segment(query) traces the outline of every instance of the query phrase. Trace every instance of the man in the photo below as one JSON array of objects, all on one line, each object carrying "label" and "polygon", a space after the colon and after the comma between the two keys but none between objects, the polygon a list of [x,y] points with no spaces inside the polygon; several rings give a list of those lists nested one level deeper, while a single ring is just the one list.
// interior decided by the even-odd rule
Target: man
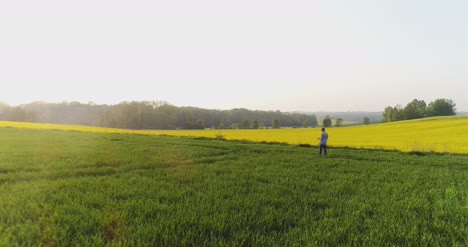
[{"label": "man", "polygon": [[320,141],[319,146],[320,150],[319,151],[319,155],[323,154],[322,153],[322,149],[324,151],[324,155],[327,155],[326,144],[327,146],[328,135],[325,131],[325,128],[323,128],[321,129],[322,133],[320,138],[318,138]]}]

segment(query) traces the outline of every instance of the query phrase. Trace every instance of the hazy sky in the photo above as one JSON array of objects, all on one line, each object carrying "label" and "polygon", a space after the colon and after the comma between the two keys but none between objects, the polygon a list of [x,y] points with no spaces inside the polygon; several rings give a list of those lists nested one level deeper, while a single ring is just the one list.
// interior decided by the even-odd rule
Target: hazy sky
[{"label": "hazy sky", "polygon": [[379,1],[372,0],[342,1],[325,0],[315,1],[238,0],[234,1],[214,0],[183,1],[175,0],[156,1],[86,0],[75,1],[63,0],[15,0],[0,2],[0,101],[15,104],[43,101],[51,102],[74,101],[112,104],[128,100],[164,100],[178,106],[194,106],[218,109],[242,107],[267,110],[342,111],[380,111],[387,105],[405,104],[415,98],[429,102],[437,98],[449,98],[455,101],[458,110],[468,112],[468,1],[397,0]]}]

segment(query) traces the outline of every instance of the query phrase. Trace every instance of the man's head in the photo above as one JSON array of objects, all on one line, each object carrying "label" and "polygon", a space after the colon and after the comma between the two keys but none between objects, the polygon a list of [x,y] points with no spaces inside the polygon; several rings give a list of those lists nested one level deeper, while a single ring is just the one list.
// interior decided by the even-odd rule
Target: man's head
[{"label": "man's head", "polygon": [[325,128],[322,128],[321,131],[324,132],[325,132]]}]

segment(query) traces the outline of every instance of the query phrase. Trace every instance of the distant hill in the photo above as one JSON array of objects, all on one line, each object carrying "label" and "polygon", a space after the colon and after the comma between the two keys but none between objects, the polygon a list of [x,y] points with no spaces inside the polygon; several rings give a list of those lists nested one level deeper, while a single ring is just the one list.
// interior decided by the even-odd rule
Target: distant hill
[{"label": "distant hill", "polygon": [[192,107],[178,107],[163,101],[147,101],[133,102],[124,102],[114,105],[98,105],[91,102],[86,104],[78,102],[68,102],[56,103],[38,102],[17,106],[9,106],[5,104],[0,104],[0,121],[26,122],[94,126],[128,129],[199,129],[210,128],[225,129],[232,128],[251,129],[272,127],[273,119],[281,127],[291,127],[296,128],[306,126],[317,126],[317,120],[315,116],[306,114],[275,111],[261,111],[238,108],[230,110],[217,110]]}]

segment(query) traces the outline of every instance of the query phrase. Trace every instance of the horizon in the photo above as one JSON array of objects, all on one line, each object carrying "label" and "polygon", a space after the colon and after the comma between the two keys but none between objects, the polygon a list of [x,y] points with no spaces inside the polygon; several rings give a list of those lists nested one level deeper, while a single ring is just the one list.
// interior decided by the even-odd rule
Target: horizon
[{"label": "horizon", "polygon": [[[329,111],[319,110],[315,111],[313,110],[299,111],[295,110],[289,111],[284,111],[277,109],[256,109],[241,107],[237,107],[224,109],[220,108],[207,108],[196,106],[185,106],[175,105],[170,102],[158,100],[153,100],[156,102],[161,102],[177,107],[191,107],[212,110],[227,111],[237,109],[244,109],[252,111],[279,111],[285,113],[299,113],[310,114],[343,113],[383,113],[385,110],[377,111],[359,111],[361,110],[351,111],[339,110],[335,111],[331,110]],[[38,103],[51,104],[72,103],[76,102],[81,104],[85,104],[106,105],[115,105],[126,102],[132,102],[130,101],[123,101],[113,104],[100,104],[95,102],[89,101],[91,102],[67,101],[55,102],[37,101],[14,105],[0,100],[0,104],[5,104],[11,107],[17,107],[30,104]],[[466,115],[468,111],[462,111],[456,110],[456,115],[459,115],[459,113]],[[137,102],[144,102],[142,101],[134,101]],[[150,99],[145,101],[151,101]],[[425,102],[428,103],[430,102]]]},{"label": "horizon", "polygon": [[101,104],[117,104],[124,101],[144,101],[150,99],[160,99],[178,106],[189,106],[210,109],[226,109],[243,108],[257,110],[345,112],[382,112],[386,106],[405,105],[413,99],[423,100],[427,103],[440,98],[452,99],[456,104],[457,112],[468,112],[468,98],[464,96],[468,89],[468,45],[468,18],[464,13],[468,6],[468,2],[408,1],[379,2],[363,1],[358,4],[342,0],[313,2],[302,0],[289,2],[260,0],[252,1],[221,2],[212,0],[157,2],[140,0],[129,3],[109,0],[70,2],[48,0],[39,2],[30,0],[26,2],[8,1],[0,2],[0,29],[4,37],[0,40],[0,81],[4,87],[0,93],[0,100],[10,105],[20,105],[37,101],[52,102],[74,101]]}]

